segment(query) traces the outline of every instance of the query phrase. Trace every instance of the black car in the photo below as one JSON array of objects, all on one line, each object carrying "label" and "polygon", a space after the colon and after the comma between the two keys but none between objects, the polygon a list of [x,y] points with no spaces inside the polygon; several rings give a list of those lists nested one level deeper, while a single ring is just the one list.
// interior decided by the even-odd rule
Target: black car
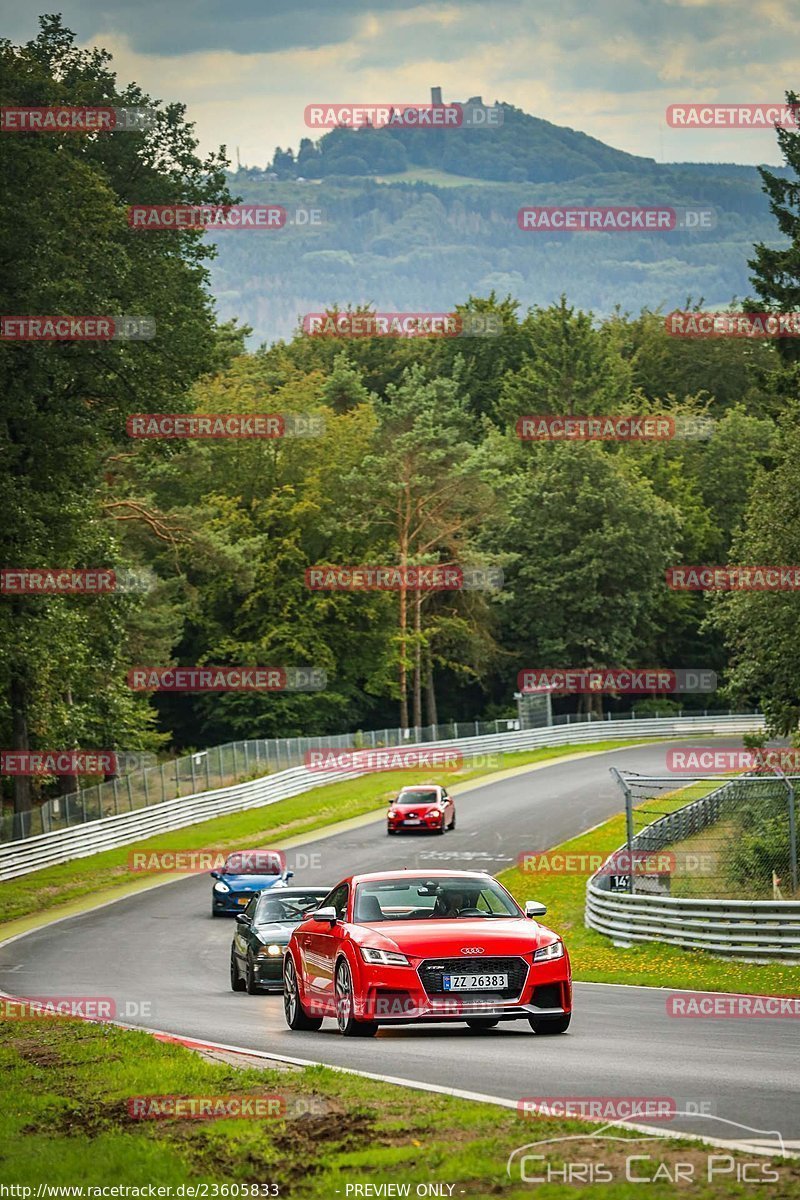
[{"label": "black car", "polygon": [[236,915],[237,928],[231,945],[230,972],[231,988],[235,991],[246,991],[251,995],[263,990],[281,991],[283,987],[282,969],[284,952],[294,928],[306,918],[330,892],[330,888],[290,887],[270,890],[253,897],[243,911]]}]

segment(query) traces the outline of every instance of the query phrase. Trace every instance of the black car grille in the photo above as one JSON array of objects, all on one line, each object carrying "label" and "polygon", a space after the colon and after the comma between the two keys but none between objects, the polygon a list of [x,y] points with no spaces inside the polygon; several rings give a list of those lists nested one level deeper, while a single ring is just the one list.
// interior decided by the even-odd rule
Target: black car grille
[{"label": "black car grille", "polygon": [[[521,993],[528,971],[528,964],[520,957],[461,957],[444,959],[429,959],[420,964],[418,972],[425,991],[430,996],[451,996],[455,995],[474,996],[489,995],[506,999],[517,997]],[[508,987],[501,989],[488,989],[484,992],[478,991],[458,992],[444,991],[442,977],[447,974],[463,975],[468,974],[496,974],[501,973],[508,975]]]}]

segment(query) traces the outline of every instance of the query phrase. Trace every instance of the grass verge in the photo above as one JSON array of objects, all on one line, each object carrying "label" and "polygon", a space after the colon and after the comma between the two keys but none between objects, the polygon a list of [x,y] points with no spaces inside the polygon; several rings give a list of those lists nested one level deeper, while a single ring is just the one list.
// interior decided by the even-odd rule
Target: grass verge
[{"label": "grass verge", "polygon": [[[616,948],[611,939],[584,926],[584,916],[587,875],[524,871],[518,867],[500,873],[499,878],[518,900],[535,899],[548,905],[547,924],[565,937],[570,953],[576,981],[642,985],[684,990],[691,989],[725,992],[796,996],[800,982],[800,968],[787,963],[754,963],[724,958],[707,952],[688,950],[657,943],[634,944],[629,948]],[[552,849],[553,853],[607,856],[625,843],[626,830],[624,813]],[[663,812],[669,807],[679,807],[686,801],[677,794],[668,798],[660,797],[637,807],[637,812],[644,815],[650,807]]]},{"label": "grass verge", "polygon": [[[350,1195],[462,1195],[520,1200],[531,1195],[531,1184],[506,1175],[507,1157],[516,1149],[539,1140],[591,1134],[594,1127],[582,1121],[518,1115],[516,1111],[376,1082],[322,1068],[254,1069],[209,1063],[194,1053],[137,1032],[57,1018],[0,1021],[0,1063],[4,1084],[0,1120],[0,1174],[5,1184],[31,1188],[33,1197],[39,1184],[54,1188],[118,1186],[171,1188],[161,1195],[177,1197],[180,1185],[207,1185],[205,1196],[278,1195],[284,1200],[318,1200]],[[133,1097],[225,1098],[226,1102],[282,1101],[282,1115],[270,1118],[180,1119],[139,1120],[129,1104]],[[741,1196],[743,1187],[728,1175],[707,1183],[707,1152],[698,1143],[672,1137],[657,1145],[632,1143],[629,1154],[649,1154],[650,1160],[635,1165],[654,1174],[660,1164],[693,1163],[698,1177],[690,1195],[698,1200]],[[608,1200],[632,1197],[642,1185],[625,1182],[625,1144],[594,1139],[534,1147],[556,1171],[575,1160],[612,1170],[616,1182],[602,1189]],[[800,1160],[784,1160],[773,1164],[780,1176],[777,1194],[790,1200],[800,1197]],[[661,1180],[648,1185],[649,1200],[673,1198],[674,1185],[661,1167]],[[581,1190],[556,1181],[540,1192],[547,1196],[577,1196]],[[541,1043],[532,1035],[525,1045],[532,1059]],[[419,1185],[447,1185],[439,1191],[417,1192]],[[546,1164],[530,1162],[528,1171],[542,1175]],[[240,1185],[273,1185],[246,1194]],[[395,1188],[354,1192],[354,1185]],[[636,1132],[613,1129],[612,1134],[637,1138]]]},{"label": "grass verge", "polygon": [[58,909],[88,896],[98,901],[120,895],[123,889],[165,876],[156,872],[132,871],[128,866],[130,854],[138,850],[184,850],[202,848],[230,848],[278,845],[296,835],[305,836],[340,821],[374,812],[377,816],[402,785],[425,781],[440,782],[458,794],[458,785],[498,771],[556,759],[576,753],[596,752],[640,744],[649,739],[631,739],[624,741],[601,741],[587,745],[570,745],[497,755],[497,765],[450,770],[381,772],[350,781],[323,785],[299,796],[245,812],[223,816],[111,850],[37,871],[15,879],[0,882],[0,935],[7,923],[29,914]]}]

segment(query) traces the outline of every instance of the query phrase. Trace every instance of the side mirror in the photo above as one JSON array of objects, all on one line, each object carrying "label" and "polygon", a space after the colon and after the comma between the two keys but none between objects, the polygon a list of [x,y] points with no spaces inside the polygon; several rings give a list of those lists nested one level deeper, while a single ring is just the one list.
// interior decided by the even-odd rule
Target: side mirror
[{"label": "side mirror", "polygon": [[535,901],[529,900],[525,902],[524,910],[526,918],[533,919],[545,915],[547,911],[546,905]]},{"label": "side mirror", "polygon": [[337,913],[335,907],[331,906],[326,906],[317,909],[310,914],[313,919],[320,922],[328,921],[333,925],[338,919]]},{"label": "side mirror", "polygon": [[247,913],[241,912],[236,914],[236,918],[235,919],[237,924],[245,925],[249,925],[251,922],[251,918]]},{"label": "side mirror", "polygon": [[220,879],[220,873],[217,871],[213,870],[209,872],[211,877],[216,879]]},{"label": "side mirror", "polygon": [[294,877],[295,873],[293,870],[287,870],[286,873],[286,878],[289,879],[293,877]]}]

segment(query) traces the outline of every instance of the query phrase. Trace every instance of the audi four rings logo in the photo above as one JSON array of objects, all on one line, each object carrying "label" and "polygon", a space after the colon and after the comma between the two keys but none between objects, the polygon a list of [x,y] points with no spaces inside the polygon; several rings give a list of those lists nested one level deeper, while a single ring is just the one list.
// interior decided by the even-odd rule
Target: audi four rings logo
[{"label": "audi four rings logo", "polygon": [[479,955],[484,953],[484,948],[480,947],[467,947],[460,950],[461,954],[468,955]]}]

